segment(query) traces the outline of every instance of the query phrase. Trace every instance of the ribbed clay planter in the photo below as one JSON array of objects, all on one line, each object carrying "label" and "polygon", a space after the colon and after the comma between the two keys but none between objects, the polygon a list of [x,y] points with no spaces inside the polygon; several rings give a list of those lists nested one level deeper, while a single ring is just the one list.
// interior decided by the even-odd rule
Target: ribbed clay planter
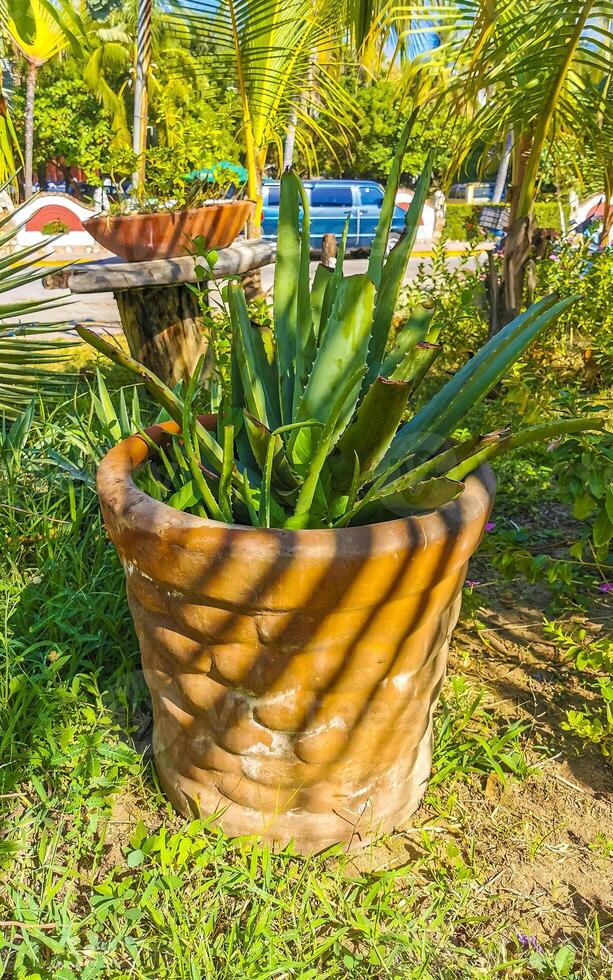
[{"label": "ribbed clay planter", "polygon": [[230,245],[243,229],[251,215],[255,206],[252,201],[240,200],[213,204],[200,208],[182,211],[110,216],[106,215],[95,216],[83,222],[84,227],[100,245],[128,261],[140,261],[170,258],[185,255],[195,237],[203,236],[209,248],[224,248]]},{"label": "ribbed clay planter", "polygon": [[[162,786],[175,807],[184,815],[219,813],[218,822],[229,835],[253,834],[262,840],[285,845],[291,837],[301,852],[313,852],[339,841],[356,848],[404,824],[420,802],[429,777],[432,753],[432,718],[446,669],[449,638],[459,613],[467,562],[480,542],[493,502],[496,482],[489,466],[469,476],[462,496],[432,513],[369,526],[343,529],[294,531],[231,526],[182,513],[150,498],[135,486],[131,475],[150,453],[144,441],[136,435],[109,451],[98,472],[98,490],[107,529],[124,565],[130,606],[140,644],[143,667],[153,700],[155,761]],[[148,430],[157,443],[178,427],[171,423]]]}]

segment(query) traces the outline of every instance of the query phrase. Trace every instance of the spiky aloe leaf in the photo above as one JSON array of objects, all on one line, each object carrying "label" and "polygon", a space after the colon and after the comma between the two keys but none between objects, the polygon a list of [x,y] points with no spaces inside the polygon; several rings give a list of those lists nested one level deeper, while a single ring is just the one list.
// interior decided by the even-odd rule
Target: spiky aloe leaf
[{"label": "spiky aloe leaf", "polygon": [[317,267],[311,291],[311,303],[313,330],[316,339],[319,338],[322,313],[325,295],[327,287],[333,275],[333,270],[320,263]]},{"label": "spiky aloe leaf", "polygon": [[400,363],[404,361],[408,353],[416,347],[417,343],[426,339],[431,323],[435,308],[420,304],[413,309],[410,317],[397,333],[395,339],[394,347],[383,361],[380,374],[384,377],[390,378]]},{"label": "spiky aloe leaf", "polygon": [[296,317],[297,321],[294,386],[292,404],[292,418],[304,391],[316,351],[316,339],[313,321],[309,280],[310,276],[310,219],[308,199],[303,184],[295,174],[290,172],[285,175],[286,180],[292,179],[296,185],[303,213],[300,242],[300,254],[296,301]]},{"label": "spiky aloe leaf", "polygon": [[343,270],[350,219],[347,216],[344,226],[336,257],[336,264],[328,283],[324,295],[320,319],[320,326],[318,340],[320,346],[327,326],[330,313],[335,301],[339,286],[343,279]]},{"label": "spiky aloe leaf", "polygon": [[443,476],[431,478],[415,486],[382,493],[354,513],[352,524],[362,524],[408,516],[417,512],[433,510],[457,498],[465,490],[462,482]]},{"label": "spiky aloe leaf", "polygon": [[355,418],[346,429],[337,446],[337,452],[332,462],[335,488],[346,489],[353,476],[356,457],[358,461],[358,486],[362,485],[384,456],[394,436],[406,407],[408,396],[412,383],[404,381],[394,381],[379,377],[369,389],[358,410]]},{"label": "spiky aloe leaf", "polygon": [[541,442],[557,438],[561,436],[590,430],[595,431],[605,429],[606,419],[601,416],[592,416],[583,418],[554,420],[525,428],[514,434],[505,435],[500,439],[479,447],[474,453],[448,470],[447,474],[450,479],[462,479],[476,468],[502,454],[525,445],[531,442]]},{"label": "spiky aloe leaf", "polygon": [[298,479],[292,470],[286,457],[284,445],[281,435],[271,432],[265,425],[245,411],[244,416],[245,427],[256,462],[262,473],[264,473],[271,440],[273,441],[274,447],[272,451],[272,474],[275,484],[281,488],[287,490],[295,489],[298,485]]},{"label": "spiky aloe leaf", "polygon": [[381,282],[383,267],[386,251],[402,169],[402,165],[408,142],[418,111],[414,110],[404,126],[398,142],[388,177],[378,223],[369,258],[368,271],[369,277],[378,288]]},{"label": "spiky aloe leaf", "polygon": [[301,243],[299,225],[299,203],[300,197],[295,175],[288,171],[282,175],[280,185],[279,215],[274,283],[273,306],[276,337],[279,380],[280,415],[283,422],[291,421],[294,385],[297,333],[297,298],[300,279],[300,265]]},{"label": "spiky aloe leaf", "polygon": [[293,516],[286,521],[285,527],[297,529],[310,527],[310,513],[324,465],[343,426],[342,420],[346,412],[346,406],[355,393],[356,399],[365,370],[365,364],[355,368],[351,374],[343,378],[336,389],[336,395],[318,439],[309,470],[300,491]]},{"label": "spiky aloe leaf", "polygon": [[392,481],[388,485],[414,486],[433,476],[438,476],[446,474],[465,461],[479,453],[483,449],[506,438],[510,432],[509,428],[505,428],[488,434],[475,436],[454,445],[439,453],[422,463],[409,469],[401,476]]},{"label": "spiky aloe leaf", "polygon": [[441,345],[420,341],[413,350],[408,351],[404,358],[396,367],[390,376],[391,380],[412,382],[412,390],[416,389],[442,350]]},{"label": "spiky aloe leaf", "polygon": [[470,409],[479,404],[538,335],[566,309],[576,301],[577,295],[558,302],[557,294],[552,294],[522,313],[486,343],[422,409],[398,432],[378,469],[378,473],[400,464],[410,456],[431,455],[443,444]]},{"label": "spiky aloe leaf", "polygon": [[434,159],[432,150],[428,155],[424,168],[417,184],[413,198],[406,214],[403,235],[389,253],[381,274],[373,320],[372,336],[368,354],[368,370],[365,383],[370,385],[379,374],[399,294],[420,223],[421,216],[430,185]]},{"label": "spiky aloe leaf", "polygon": [[237,363],[240,373],[246,404],[250,412],[272,430],[280,424],[277,379],[273,367],[269,362],[263,340],[258,328],[252,325],[248,311],[243,288],[240,283],[230,282],[228,289],[228,302],[232,327],[233,343],[237,349]]},{"label": "spiky aloe leaf", "polygon": [[[323,340],[319,348],[302,398],[296,412],[298,422],[313,419],[326,424],[336,403],[339,391],[345,390],[346,380],[365,366],[374,300],[374,284],[364,275],[356,275],[342,280],[328,322]],[[301,461],[308,460],[315,448],[313,442],[315,435],[305,430],[293,435],[289,444],[289,460],[296,466],[297,460],[293,450],[299,437]],[[349,390],[343,410],[338,413],[336,440],[347,424],[354,410],[360,388]]]}]

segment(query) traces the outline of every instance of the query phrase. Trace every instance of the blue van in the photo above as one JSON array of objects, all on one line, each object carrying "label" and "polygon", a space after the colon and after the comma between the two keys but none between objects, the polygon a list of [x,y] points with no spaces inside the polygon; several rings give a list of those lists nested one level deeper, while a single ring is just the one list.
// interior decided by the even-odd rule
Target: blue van
[{"label": "blue van", "polygon": [[[373,181],[320,179],[310,179],[303,181],[310,205],[310,241],[312,250],[320,250],[324,234],[333,233],[340,242],[346,219],[349,215],[347,250],[369,249],[373,242],[384,194],[382,186]],[[265,181],[263,185],[263,238],[276,241],[278,227],[280,182]],[[404,227],[405,211],[395,206],[389,239],[390,246],[397,241]]]}]

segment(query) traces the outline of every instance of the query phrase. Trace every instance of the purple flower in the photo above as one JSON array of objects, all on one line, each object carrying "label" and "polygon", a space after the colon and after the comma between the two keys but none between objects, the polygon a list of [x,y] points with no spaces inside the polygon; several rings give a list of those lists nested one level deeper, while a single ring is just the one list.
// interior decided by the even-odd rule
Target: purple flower
[{"label": "purple flower", "polygon": [[516,936],[518,944],[525,949],[530,949],[540,953],[545,952],[535,936],[528,936],[522,933],[517,933]]},{"label": "purple flower", "polygon": [[470,588],[475,588],[481,585],[481,582],[477,580],[468,580],[468,578],[465,582],[465,586],[469,587]]},{"label": "purple flower", "polygon": [[496,522],[494,521],[488,521],[485,526],[485,532],[493,530],[496,526]]},{"label": "purple flower", "polygon": [[611,582],[606,582],[600,583],[597,587],[598,591],[605,593],[613,593],[613,581]]}]

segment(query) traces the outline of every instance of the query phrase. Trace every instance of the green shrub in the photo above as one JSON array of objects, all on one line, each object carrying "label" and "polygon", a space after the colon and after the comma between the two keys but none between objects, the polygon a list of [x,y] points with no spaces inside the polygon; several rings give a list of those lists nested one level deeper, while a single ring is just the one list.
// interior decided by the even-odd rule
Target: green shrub
[{"label": "green shrub", "polygon": [[56,219],[44,224],[41,230],[42,234],[51,236],[64,234],[70,231],[69,227],[65,223],[58,219]]},{"label": "green shrub", "polygon": [[[462,203],[448,202],[446,215],[445,234],[447,239],[462,241],[468,237],[467,228],[467,223],[477,222],[483,205],[471,205]],[[557,202],[537,202],[535,206],[535,216],[539,227],[548,228],[554,228],[557,232],[561,231],[560,214]],[[566,221],[568,222],[568,207],[564,208]]]}]

